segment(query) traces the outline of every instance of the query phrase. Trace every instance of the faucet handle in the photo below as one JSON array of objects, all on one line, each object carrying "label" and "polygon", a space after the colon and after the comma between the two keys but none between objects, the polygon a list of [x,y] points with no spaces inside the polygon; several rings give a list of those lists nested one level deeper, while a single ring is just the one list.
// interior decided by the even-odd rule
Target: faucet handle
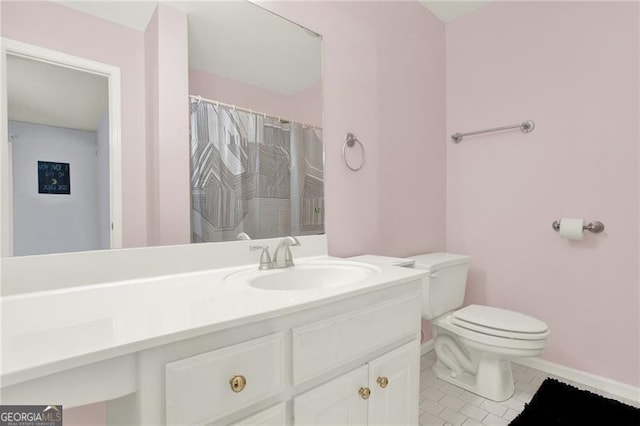
[{"label": "faucet handle", "polygon": [[273,268],[273,264],[269,252],[269,246],[265,245],[250,245],[249,247],[250,251],[262,250],[260,261],[259,270],[268,270]]}]

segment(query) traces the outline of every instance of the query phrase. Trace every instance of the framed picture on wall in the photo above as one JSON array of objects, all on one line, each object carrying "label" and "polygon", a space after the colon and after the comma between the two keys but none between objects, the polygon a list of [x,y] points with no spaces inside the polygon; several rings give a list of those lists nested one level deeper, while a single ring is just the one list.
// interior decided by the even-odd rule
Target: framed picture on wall
[{"label": "framed picture on wall", "polygon": [[45,194],[70,194],[70,163],[65,163],[42,161],[38,161],[38,193]]}]

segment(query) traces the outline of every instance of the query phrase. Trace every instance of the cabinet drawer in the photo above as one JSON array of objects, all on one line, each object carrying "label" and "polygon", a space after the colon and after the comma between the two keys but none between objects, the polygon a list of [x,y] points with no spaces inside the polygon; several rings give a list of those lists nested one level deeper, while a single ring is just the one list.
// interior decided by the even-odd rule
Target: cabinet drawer
[{"label": "cabinet drawer", "polygon": [[[166,420],[168,424],[193,424],[209,422],[281,392],[285,386],[285,367],[287,360],[285,353],[285,334],[279,333],[166,364],[165,368],[166,386]],[[235,376],[236,390],[232,389],[232,380]]]},{"label": "cabinet drawer", "polygon": [[393,342],[393,341],[419,331],[421,326],[420,315],[420,296],[416,295],[397,299],[340,316],[292,329],[293,347],[293,380],[296,385],[308,380]]},{"label": "cabinet drawer", "polygon": [[275,406],[259,412],[258,413],[232,424],[231,426],[258,425],[263,426],[285,426],[288,424],[286,412],[286,403],[282,403]]}]

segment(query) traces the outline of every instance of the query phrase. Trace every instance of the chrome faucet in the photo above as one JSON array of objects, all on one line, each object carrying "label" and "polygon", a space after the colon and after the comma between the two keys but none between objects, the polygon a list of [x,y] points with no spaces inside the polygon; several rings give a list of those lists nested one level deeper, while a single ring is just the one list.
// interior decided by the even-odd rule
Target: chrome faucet
[{"label": "chrome faucet", "polygon": [[[294,266],[292,255],[290,249],[291,246],[300,246],[301,244],[298,239],[292,236],[287,236],[280,241],[276,248],[275,253],[273,259],[273,268],[286,268]],[[282,252],[284,248],[284,259],[282,259]]]}]

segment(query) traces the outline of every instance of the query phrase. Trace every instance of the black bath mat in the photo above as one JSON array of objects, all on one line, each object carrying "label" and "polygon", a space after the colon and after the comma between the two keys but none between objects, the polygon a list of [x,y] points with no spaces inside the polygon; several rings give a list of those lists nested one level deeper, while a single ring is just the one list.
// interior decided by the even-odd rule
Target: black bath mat
[{"label": "black bath mat", "polygon": [[640,426],[640,409],[622,403],[618,401],[606,398],[587,391],[579,389],[548,377],[542,384],[522,413],[511,422],[509,426],[601,426]]}]

